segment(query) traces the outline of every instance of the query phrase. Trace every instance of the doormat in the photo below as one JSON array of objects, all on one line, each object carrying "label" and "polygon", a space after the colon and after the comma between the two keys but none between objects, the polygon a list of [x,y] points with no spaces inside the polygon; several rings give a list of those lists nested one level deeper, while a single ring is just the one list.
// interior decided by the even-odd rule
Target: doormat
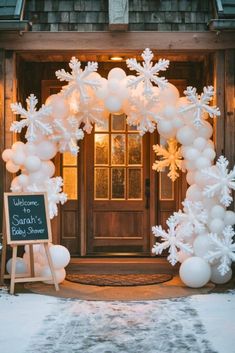
[{"label": "doormat", "polygon": [[75,274],[67,274],[66,279],[69,281],[87,285],[104,286],[135,286],[152,285],[162,283],[170,280],[174,277],[170,274],[81,274],[77,273]]}]

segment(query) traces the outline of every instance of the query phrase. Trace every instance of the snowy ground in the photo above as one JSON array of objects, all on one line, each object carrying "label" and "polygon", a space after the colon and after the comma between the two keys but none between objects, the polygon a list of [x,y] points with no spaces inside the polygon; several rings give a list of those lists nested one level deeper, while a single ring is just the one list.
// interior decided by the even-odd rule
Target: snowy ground
[{"label": "snowy ground", "polygon": [[235,331],[235,291],[224,294],[197,295],[192,297],[163,300],[128,302],[83,301],[79,300],[62,299],[34,294],[21,294],[17,296],[12,296],[0,291],[0,353],[142,353],[217,353],[235,353],[234,335]]}]

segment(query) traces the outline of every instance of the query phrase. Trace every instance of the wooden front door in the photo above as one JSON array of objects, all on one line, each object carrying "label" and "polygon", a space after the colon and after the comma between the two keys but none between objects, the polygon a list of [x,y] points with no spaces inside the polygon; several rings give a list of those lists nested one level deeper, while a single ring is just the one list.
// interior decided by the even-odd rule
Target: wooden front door
[{"label": "wooden front door", "polygon": [[149,254],[149,241],[150,233],[149,210],[149,192],[150,188],[149,181],[150,168],[149,157],[149,134],[141,137],[135,127],[129,127],[126,123],[126,115],[111,114],[105,126],[101,128],[95,126],[93,133],[85,136],[85,152],[86,160],[85,164],[86,174],[86,198],[87,202],[86,209],[86,242],[87,254],[131,254],[135,253],[144,254]]}]

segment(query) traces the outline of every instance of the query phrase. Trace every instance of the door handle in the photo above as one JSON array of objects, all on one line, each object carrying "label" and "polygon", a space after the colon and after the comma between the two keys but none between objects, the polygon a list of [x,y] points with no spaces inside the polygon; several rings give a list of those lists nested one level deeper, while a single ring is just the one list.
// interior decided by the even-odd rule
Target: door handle
[{"label": "door handle", "polygon": [[147,178],[145,180],[145,208],[148,209],[149,209],[150,192],[150,180],[151,179]]}]

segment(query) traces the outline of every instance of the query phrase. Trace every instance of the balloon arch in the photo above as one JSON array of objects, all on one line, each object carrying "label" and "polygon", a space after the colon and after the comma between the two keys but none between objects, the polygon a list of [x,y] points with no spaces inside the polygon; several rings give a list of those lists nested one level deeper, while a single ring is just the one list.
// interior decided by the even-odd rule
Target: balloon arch
[{"label": "balloon arch", "polygon": [[[11,148],[3,151],[2,157],[6,164],[6,169],[11,173],[21,173],[12,180],[11,192],[47,192],[49,209],[51,219],[58,214],[57,204],[66,202],[66,194],[62,192],[63,181],[62,177],[53,177],[56,168],[51,160],[58,152],[69,152],[74,155],[80,152],[76,142],[84,138],[84,133],[91,133],[94,124],[102,125],[109,113],[125,113],[127,117],[127,124],[136,126],[141,136],[157,129],[161,137],[162,145],[153,145],[157,158],[152,167],[157,172],[169,167],[168,176],[174,181],[179,175],[179,169],[186,173],[186,178],[189,185],[183,205],[183,209],[176,212],[167,220],[168,230],[163,230],[161,226],[152,226],[152,233],[161,240],[154,245],[152,252],[160,255],[165,248],[169,250],[168,260],[174,266],[179,260],[181,280],[189,287],[202,287],[210,280],[215,283],[224,283],[230,280],[232,275],[231,264],[235,259],[235,246],[233,242],[235,218],[235,212],[226,209],[233,201],[232,192],[235,188],[235,167],[229,172],[227,159],[221,155],[214,164],[216,155],[213,141],[210,139],[213,133],[212,127],[207,119],[220,116],[219,108],[209,105],[215,93],[212,86],[204,87],[203,93],[199,95],[194,87],[187,87],[184,93],[186,97],[180,97],[177,88],[158,74],[168,69],[169,61],[162,58],[154,64],[152,51],[147,48],[142,54],[143,62],[139,63],[136,59],[126,59],[127,67],[137,74],[127,76],[124,70],[116,67],[110,71],[106,80],[97,73],[98,63],[89,61],[83,70],[80,61],[73,56],[69,64],[71,72],[67,72],[63,69],[56,72],[57,79],[68,82],[58,94],[50,96],[42,107],[36,110],[37,98],[32,94],[26,99],[27,110],[19,103],[10,104],[13,113],[19,115],[21,119],[12,123],[10,131],[17,133],[25,132],[26,143],[17,141]],[[50,245],[51,252],[58,282],[64,281],[65,275],[64,267],[68,264],[70,256],[67,249],[59,245]],[[48,275],[48,269],[43,250],[40,245],[36,245],[35,267],[37,273],[43,276]],[[23,259],[18,258],[18,271],[25,271],[29,263],[27,246]],[[7,265],[10,271],[11,259]]]}]

